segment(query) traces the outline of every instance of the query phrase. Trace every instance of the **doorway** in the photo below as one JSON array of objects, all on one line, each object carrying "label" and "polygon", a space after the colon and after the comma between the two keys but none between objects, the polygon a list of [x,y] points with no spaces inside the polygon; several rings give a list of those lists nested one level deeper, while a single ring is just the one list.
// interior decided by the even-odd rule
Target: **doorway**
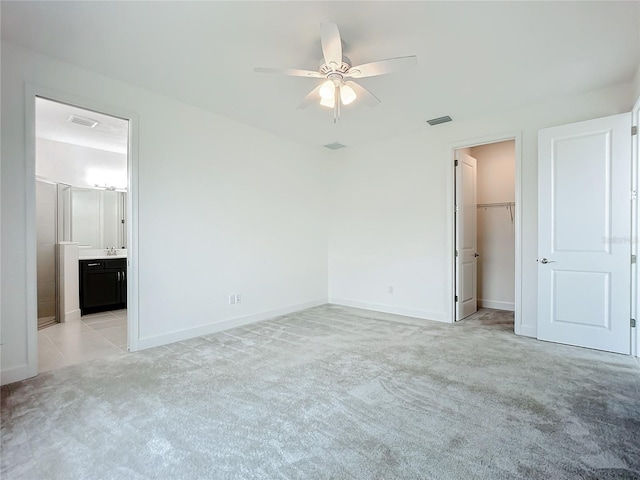
[{"label": "doorway", "polygon": [[[37,254],[37,302],[38,332],[37,337],[38,371],[41,372],[101,357],[124,354],[128,349],[127,280],[128,244],[132,232],[128,216],[130,176],[129,160],[130,130],[129,120],[35,95],[35,207]],[[117,263],[118,271],[114,276],[114,285],[91,282],[96,276],[84,275],[84,267],[89,264],[93,275],[99,267],[114,269]],[[108,297],[112,288],[120,292],[117,303],[98,302],[94,299]]]},{"label": "doorway", "polygon": [[517,139],[513,137],[496,141],[479,143],[454,149],[454,197],[453,201],[454,225],[454,296],[453,321],[466,319],[492,323],[493,317],[500,318],[503,324],[506,317],[512,318],[511,330],[515,329],[514,325],[519,296],[518,239],[519,225],[517,213],[519,191],[517,179]]}]

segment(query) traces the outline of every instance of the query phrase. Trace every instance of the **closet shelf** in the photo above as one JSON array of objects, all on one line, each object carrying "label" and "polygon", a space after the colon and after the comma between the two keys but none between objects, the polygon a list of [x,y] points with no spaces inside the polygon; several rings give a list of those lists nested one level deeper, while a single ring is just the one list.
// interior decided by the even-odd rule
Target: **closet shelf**
[{"label": "closet shelf", "polygon": [[479,208],[496,207],[511,207],[515,206],[515,202],[504,202],[500,203],[487,203],[477,204],[478,209]]}]

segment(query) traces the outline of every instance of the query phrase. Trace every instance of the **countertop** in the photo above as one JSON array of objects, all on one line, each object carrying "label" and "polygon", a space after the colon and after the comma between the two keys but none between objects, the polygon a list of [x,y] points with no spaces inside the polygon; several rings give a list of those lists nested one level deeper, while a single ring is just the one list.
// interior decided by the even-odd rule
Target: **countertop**
[{"label": "countertop", "polygon": [[78,256],[79,260],[97,260],[114,259],[118,259],[127,258],[127,255],[108,255],[104,254],[106,255],[96,255],[82,256]]}]

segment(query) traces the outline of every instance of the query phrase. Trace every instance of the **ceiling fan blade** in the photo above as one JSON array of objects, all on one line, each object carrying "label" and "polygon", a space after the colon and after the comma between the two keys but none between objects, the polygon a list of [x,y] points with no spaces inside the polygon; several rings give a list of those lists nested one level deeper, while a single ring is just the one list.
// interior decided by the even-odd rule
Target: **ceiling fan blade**
[{"label": "ceiling fan blade", "polygon": [[298,106],[297,108],[299,109],[303,109],[310,105],[311,103],[315,103],[319,101],[320,97],[320,92],[319,94],[320,89],[322,86],[322,84],[320,84],[309,93]]},{"label": "ceiling fan blade", "polygon": [[321,42],[325,63],[331,66],[332,63],[335,63],[335,70],[341,65],[343,59],[342,52],[342,43],[337,24],[331,23],[321,23]]},{"label": "ceiling fan blade", "polygon": [[295,69],[268,68],[257,67],[253,71],[260,73],[266,73],[281,74],[291,76],[305,77],[318,78],[325,78],[321,73],[315,71]]},{"label": "ceiling fan blade", "polygon": [[417,56],[411,56],[399,57],[378,61],[351,67],[345,76],[355,78],[362,78],[386,74],[402,70],[417,65]]},{"label": "ceiling fan blade", "polygon": [[372,93],[364,87],[353,81],[346,81],[345,84],[350,86],[356,94],[358,99],[366,104],[366,105],[374,107],[382,102]]}]

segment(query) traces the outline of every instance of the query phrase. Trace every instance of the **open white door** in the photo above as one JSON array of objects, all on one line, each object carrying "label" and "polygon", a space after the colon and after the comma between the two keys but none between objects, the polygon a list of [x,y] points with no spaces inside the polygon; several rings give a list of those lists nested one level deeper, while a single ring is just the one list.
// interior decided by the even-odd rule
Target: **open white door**
[{"label": "open white door", "polygon": [[622,114],[609,117],[540,130],[538,149],[538,236],[538,339],[626,354],[630,354],[631,249],[631,114]]},{"label": "open white door", "polygon": [[460,152],[455,156],[457,157],[455,170],[456,200],[456,258],[456,321],[463,319],[477,311],[477,183],[476,159],[467,154]]}]

